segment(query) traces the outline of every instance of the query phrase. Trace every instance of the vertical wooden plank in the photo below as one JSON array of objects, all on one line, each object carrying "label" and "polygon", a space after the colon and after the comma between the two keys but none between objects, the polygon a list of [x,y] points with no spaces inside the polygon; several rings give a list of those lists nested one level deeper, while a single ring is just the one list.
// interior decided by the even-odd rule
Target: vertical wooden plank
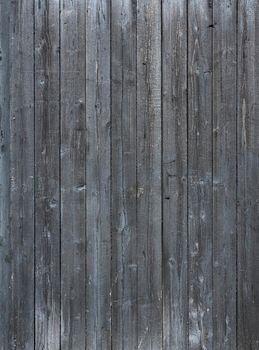
[{"label": "vertical wooden plank", "polygon": [[259,40],[258,36],[259,26],[259,6],[258,1],[252,0],[239,0],[238,17],[238,127],[238,232],[238,343],[239,349],[257,349],[259,345],[258,325],[259,319],[259,260],[258,256],[259,244],[258,238],[259,224],[259,160],[258,156],[259,142],[259,120],[258,116],[259,110],[258,106],[259,92],[259,70],[258,66],[259,48]]},{"label": "vertical wooden plank", "polygon": [[78,0],[61,0],[61,7],[61,240],[61,350],[85,349],[85,268],[86,260],[85,253],[86,249],[85,245],[86,217],[85,213],[86,191],[85,161],[86,145],[85,95],[85,2]]},{"label": "vertical wooden plank", "polygon": [[213,349],[217,350],[224,349],[236,349],[236,56],[236,1],[226,0],[215,0],[213,4],[213,21],[211,29],[213,33]]},{"label": "vertical wooden plank", "polygon": [[187,82],[187,76],[186,72],[187,64],[187,4],[185,0],[177,1],[165,0],[163,4],[163,45],[162,49],[163,65],[163,188],[163,273],[164,279],[163,288],[163,321],[164,349],[170,349],[186,350],[188,346],[188,328],[187,257],[187,100],[186,96]]},{"label": "vertical wooden plank", "polygon": [[212,1],[206,0],[195,0],[189,2],[188,55],[189,116],[188,127],[188,206],[189,250],[189,350],[212,349],[212,224],[212,27]]},{"label": "vertical wooden plank", "polygon": [[138,1],[137,8],[137,121],[137,231],[138,277],[137,290],[138,296],[137,300],[138,320],[138,349],[148,349],[153,350],[160,349],[162,345],[162,307],[161,264],[161,193],[161,7],[160,1],[152,0]]},{"label": "vertical wooden plank", "polygon": [[112,311],[112,349],[127,350],[138,349],[137,334],[138,329],[137,318],[137,243],[136,220],[136,67],[136,29],[137,1],[113,0],[112,5],[112,122],[112,229],[113,236],[112,251]]},{"label": "vertical wooden plank", "polygon": [[26,349],[30,350],[34,348],[34,37],[33,0],[26,1],[12,1],[11,6],[10,18],[11,32],[11,46],[10,59],[11,63],[10,80],[10,172],[11,179],[10,200],[10,230],[11,252],[6,258],[11,266],[11,279],[10,292],[11,304],[10,334],[8,349]]},{"label": "vertical wooden plank", "polygon": [[36,255],[35,306],[35,344],[37,349],[60,350],[60,206],[59,199],[60,195],[59,168],[59,142],[60,138],[59,127],[59,7],[59,1],[41,1],[35,0],[35,141],[35,240],[36,244],[35,251]]},{"label": "vertical wooden plank", "polygon": [[86,165],[87,187],[87,290],[86,298],[87,302],[87,343],[85,347],[89,350],[110,349],[111,343],[111,235],[110,215],[111,213],[110,200],[111,167],[110,138],[111,119],[110,114],[110,1],[102,0],[87,0],[86,34],[86,114],[87,136],[87,161]]},{"label": "vertical wooden plank", "polygon": [[10,306],[10,272],[11,272],[9,259],[10,253],[9,209],[10,197],[10,125],[10,53],[10,13],[10,2],[2,1],[0,3],[0,286],[1,284],[0,293],[0,330],[0,349],[3,350],[10,348],[9,328]]}]

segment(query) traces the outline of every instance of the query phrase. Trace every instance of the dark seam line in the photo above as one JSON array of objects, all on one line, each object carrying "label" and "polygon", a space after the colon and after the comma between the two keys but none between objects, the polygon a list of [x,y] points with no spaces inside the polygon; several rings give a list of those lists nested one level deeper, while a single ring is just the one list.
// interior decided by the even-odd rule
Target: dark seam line
[{"label": "dark seam line", "polygon": [[[214,349],[214,336],[213,332],[214,328],[214,286],[214,244],[214,183],[214,136],[213,132],[214,124],[214,100],[213,96],[214,88],[214,31],[211,27],[211,65],[212,63],[211,70],[212,74],[211,79],[211,141],[211,167],[212,171],[211,178],[211,193],[212,207],[211,216],[212,220],[211,225],[212,231],[211,244],[212,248],[211,255],[211,269],[212,297],[211,313],[212,317],[212,350]],[[212,25],[214,25],[214,0],[212,0],[212,15],[211,13],[212,19]]]},{"label": "dark seam line", "polygon": [[110,33],[110,63],[109,61],[110,67],[110,122],[110,320],[111,318],[110,325],[110,349],[112,350],[113,346],[113,301],[112,284],[113,270],[112,268],[113,264],[112,253],[113,231],[113,219],[112,210],[113,204],[112,206],[113,201],[112,176],[112,165],[113,161],[112,142],[113,141],[112,134],[112,0],[110,0],[109,4],[110,8],[109,10],[110,14],[110,22],[109,27]]},{"label": "dark seam line", "polygon": [[[85,209],[84,207],[85,217],[85,243],[84,241],[85,247],[84,246],[85,254],[85,262],[84,260],[85,268],[84,275],[85,281],[84,285],[85,291],[84,299],[85,305],[85,339],[85,350],[87,349],[87,317],[88,313],[87,312],[88,308],[87,301],[87,280],[88,276],[87,271],[87,257],[88,259],[87,252],[87,222],[88,218],[87,211],[87,200],[88,190],[87,192],[88,187],[87,180],[87,144],[88,140],[87,139],[87,132],[88,128],[87,127],[87,108],[86,104],[87,92],[87,78],[86,80],[87,67],[86,63],[87,59],[87,49],[86,44],[87,32],[87,28],[86,28],[88,8],[85,8],[84,25],[84,30],[85,60],[84,62],[85,66],[84,72],[85,82],[85,86],[84,84],[85,92],[84,100],[85,106],[85,139],[84,148],[85,152],[84,156],[85,160],[85,184],[86,188],[84,201]],[[85,7],[87,6],[85,2]]]},{"label": "dark seam line", "polygon": [[138,345],[139,331],[138,333],[139,328],[137,325],[138,325],[139,315],[139,305],[138,301],[139,289],[139,277],[138,254],[138,201],[138,146],[137,148],[138,142],[138,4],[139,6],[138,0],[136,0],[136,29],[135,36],[136,34],[135,53],[135,64],[136,98],[136,102],[135,107],[136,109],[135,114],[136,112],[135,119],[135,152],[136,158],[135,171],[136,183],[135,196],[135,200],[136,208],[135,206],[136,224],[136,231],[135,229],[136,237],[136,242],[137,272],[136,277],[137,281],[136,282],[137,286],[136,291],[136,297],[137,303],[136,308],[136,340]]},{"label": "dark seam line", "polygon": [[36,103],[35,105],[36,99],[36,81],[35,83],[36,75],[36,58],[35,54],[36,44],[35,38],[36,26],[36,19],[35,2],[33,2],[33,61],[34,59],[33,76],[34,104],[33,109],[34,107],[34,180],[34,204],[33,202],[34,208],[34,214],[33,218],[34,224],[33,222],[34,228],[34,281],[34,349],[36,350],[36,262],[36,209],[36,157]]},{"label": "dark seam line", "polygon": [[59,257],[60,255],[59,262],[59,269],[60,287],[59,285],[60,291],[59,290],[60,296],[60,301],[59,306],[60,308],[59,313],[60,311],[59,338],[59,347],[61,350],[62,346],[62,293],[62,272],[61,274],[62,268],[62,240],[61,242],[62,236],[62,223],[61,206],[62,206],[61,202],[62,198],[61,193],[61,178],[62,180],[61,173],[61,147],[62,137],[61,132],[62,134],[61,127],[61,0],[59,0],[59,55],[59,241]]},{"label": "dark seam line", "polygon": [[189,71],[188,67],[189,59],[189,5],[188,0],[186,0],[186,49],[187,53],[186,62],[186,115],[186,137],[187,147],[186,151],[187,161],[187,187],[186,192],[187,198],[186,207],[187,205],[186,211],[187,209],[186,216],[187,244],[187,250],[186,254],[187,264],[187,316],[186,314],[187,320],[187,338],[186,342],[188,350],[190,346],[189,341],[189,311],[190,282],[190,273],[189,268],[190,270],[189,247],[189,191]]},{"label": "dark seam line", "polygon": [[238,324],[238,297],[239,299],[238,288],[239,283],[238,266],[239,254],[238,249],[239,245],[238,232],[238,185],[239,187],[238,178],[238,174],[239,170],[238,165],[239,158],[238,157],[238,119],[239,115],[238,110],[238,100],[239,102],[238,93],[238,72],[239,66],[238,61],[239,57],[238,52],[238,33],[239,33],[238,29],[239,21],[238,22],[239,11],[238,0],[236,2],[236,126],[235,124],[236,130],[236,248],[236,302],[236,349],[238,350],[239,349],[238,338],[238,333],[239,329]]},{"label": "dark seam line", "polygon": [[161,319],[162,325],[162,349],[164,349],[164,293],[164,268],[163,270],[164,264],[164,248],[163,250],[164,244],[164,207],[163,203],[164,193],[164,189],[163,182],[164,184],[163,162],[164,158],[163,135],[163,0],[161,0],[160,6],[161,16],[161,47],[160,45],[161,53],[161,60],[160,64],[161,74],[161,93],[160,91],[161,97],[160,95],[161,102],[160,100],[161,106],[161,283],[162,281],[161,290],[161,297],[162,295],[161,307],[162,321]]}]

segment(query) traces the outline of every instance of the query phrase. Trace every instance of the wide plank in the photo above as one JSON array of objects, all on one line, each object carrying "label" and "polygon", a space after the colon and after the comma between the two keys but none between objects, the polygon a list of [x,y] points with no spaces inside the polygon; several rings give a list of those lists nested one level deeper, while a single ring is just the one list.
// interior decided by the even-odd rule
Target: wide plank
[{"label": "wide plank", "polygon": [[61,350],[72,350],[85,349],[86,343],[86,308],[85,304],[86,282],[85,278],[86,266],[86,171],[85,167],[86,151],[86,131],[85,104],[86,100],[85,73],[85,25],[86,9],[85,2],[78,0],[61,0],[61,18],[60,22],[61,32],[61,70],[61,167],[61,293]]},{"label": "wide plank", "polygon": [[10,139],[10,204],[10,254],[6,256],[6,261],[11,265],[11,277],[9,294],[11,311],[9,320],[8,349],[34,349],[34,223],[34,99],[34,20],[28,21],[27,18],[33,18],[34,12],[33,0],[11,2],[9,17],[11,30],[10,35],[10,54],[11,68],[9,73],[10,81],[10,112],[9,117]]},{"label": "wide plank", "polygon": [[212,27],[213,23],[212,12],[212,1],[202,0],[195,0],[188,3],[188,249],[189,279],[188,283],[189,305],[189,350],[212,350],[213,334],[212,305],[213,305],[212,296],[213,281],[212,258],[213,228],[212,219],[212,113]]},{"label": "wide plank", "polygon": [[59,56],[59,1],[35,1],[35,142],[35,255],[35,343],[36,349],[49,350],[60,350],[60,345],[60,165],[60,112],[59,107],[60,103],[59,66],[60,61]]},{"label": "wide plank", "polygon": [[259,3],[255,0],[239,0],[238,5],[238,117],[237,121],[238,125],[238,197],[238,310],[238,346],[240,350],[245,349],[258,349],[259,345],[259,335],[258,331],[259,317],[259,243],[258,239],[259,225],[259,159],[258,155],[259,145],[259,110],[258,106],[259,92],[259,69],[258,65],[259,49],[259,40],[258,36],[259,26]]},{"label": "wide plank", "polygon": [[163,4],[163,11],[162,22],[163,26],[162,39],[162,58],[163,122],[163,338],[164,349],[174,349],[183,350],[187,349],[188,339],[188,299],[187,278],[188,274],[187,239],[187,4],[186,0],[176,1],[165,0]]},{"label": "wide plank", "polygon": [[237,45],[236,38],[236,1],[226,0],[216,0],[213,4],[213,21],[211,29],[213,33],[213,350],[232,350],[236,349],[236,233],[236,101],[236,56]]},{"label": "wide plank", "polygon": [[9,20],[11,6],[10,2],[2,1],[0,3],[0,136],[0,221],[0,302],[0,330],[0,349],[3,350],[10,348],[10,340],[9,336],[10,332],[9,324],[10,320],[11,305],[10,290],[11,276],[10,255],[10,229],[9,222],[10,186],[10,123],[10,73],[11,63],[10,46],[11,28]]},{"label": "wide plank", "polygon": [[112,292],[112,349],[127,350],[137,349],[137,335],[138,331],[137,314],[137,242],[136,219],[136,88],[137,70],[136,61],[137,54],[136,47],[136,35],[137,1],[113,0],[112,5],[112,30],[111,34],[112,44],[112,167]]},{"label": "wide plank", "polygon": [[162,348],[162,224],[162,212],[161,208],[162,198],[162,183],[161,172],[162,168],[161,143],[161,123],[161,5],[160,1],[152,0],[145,0],[137,2],[137,140],[137,242],[137,304],[138,350],[156,350]]},{"label": "wide plank", "polygon": [[87,235],[87,285],[86,296],[87,318],[87,335],[86,350],[105,350],[111,348],[111,218],[111,133],[110,92],[110,0],[88,0],[86,12],[86,120],[87,132],[86,136],[87,142],[86,165],[87,196],[86,201]]}]

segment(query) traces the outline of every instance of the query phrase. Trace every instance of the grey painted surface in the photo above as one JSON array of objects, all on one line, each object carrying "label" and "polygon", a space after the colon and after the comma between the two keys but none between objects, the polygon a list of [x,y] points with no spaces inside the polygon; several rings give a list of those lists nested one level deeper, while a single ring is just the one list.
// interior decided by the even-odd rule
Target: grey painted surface
[{"label": "grey painted surface", "polygon": [[258,326],[259,322],[259,160],[259,73],[257,62],[259,58],[259,6],[257,0],[143,0],[0,0],[0,308],[0,350],[111,350],[259,350]]}]

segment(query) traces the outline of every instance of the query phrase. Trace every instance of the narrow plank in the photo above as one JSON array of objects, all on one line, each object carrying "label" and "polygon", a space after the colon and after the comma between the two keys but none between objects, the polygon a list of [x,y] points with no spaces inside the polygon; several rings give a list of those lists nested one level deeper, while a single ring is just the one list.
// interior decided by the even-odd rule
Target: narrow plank
[{"label": "narrow plank", "polygon": [[112,250],[112,333],[112,349],[127,350],[137,349],[137,333],[138,329],[137,318],[137,253],[136,210],[136,67],[136,31],[137,1],[113,0],[112,5],[112,123],[112,187],[113,191],[112,200],[112,231],[113,235]]},{"label": "narrow plank", "polygon": [[86,140],[85,99],[85,13],[86,9],[84,1],[78,0],[61,0],[61,7],[61,132],[61,346],[62,350],[85,349],[86,342],[85,337],[85,271],[86,259],[85,255],[86,247],[85,237],[86,233],[86,176],[85,172]]},{"label": "narrow plank", "polygon": [[165,350],[173,349],[184,350],[188,349],[188,323],[187,256],[187,98],[186,94],[187,86],[187,7],[186,0],[175,1],[165,0],[163,4],[163,15],[162,19],[163,27],[163,44],[162,48],[163,66],[163,189],[163,274],[164,278],[163,287],[163,332],[164,338],[163,342]]},{"label": "narrow plank", "polygon": [[236,349],[236,56],[236,1],[226,0],[216,0],[213,4],[213,42],[213,349],[217,350],[224,349]]},{"label": "narrow plank", "polygon": [[59,127],[59,1],[35,1],[35,141],[35,248],[35,271],[35,343],[36,349],[60,350],[60,206],[59,199],[60,195],[59,168],[59,142],[60,138]]},{"label": "narrow plank", "polygon": [[86,114],[87,136],[87,161],[86,165],[87,179],[87,290],[86,298],[87,304],[87,350],[110,349],[111,345],[111,226],[110,220],[111,208],[111,185],[111,164],[110,160],[111,156],[110,149],[111,144],[110,135],[111,124],[110,107],[110,1],[102,0],[87,0],[86,30]]},{"label": "narrow plank", "polygon": [[11,283],[10,287],[11,309],[11,318],[9,322],[10,330],[7,349],[34,349],[34,31],[33,8],[33,0],[11,2],[10,25],[12,29],[10,40],[11,49],[10,54],[11,67],[10,78],[10,172],[11,183],[10,194],[10,230],[11,252],[7,259],[11,266]]},{"label": "narrow plank", "polygon": [[212,2],[205,0],[195,0],[189,2],[188,54],[188,95],[189,99],[188,144],[188,208],[189,252],[189,350],[212,349],[212,337],[213,333],[212,316],[212,195],[212,27]]},{"label": "narrow plank", "polygon": [[161,147],[161,5],[159,1],[153,0],[144,0],[137,3],[137,112],[137,228],[137,260],[138,276],[137,291],[138,295],[137,304],[138,349],[145,349],[156,350],[162,348],[162,271],[161,244],[162,240],[161,229]]},{"label": "narrow plank", "polygon": [[1,1],[0,4],[0,286],[1,284],[0,293],[0,330],[0,349],[3,350],[10,348],[9,328],[10,306],[10,282],[11,272],[9,260],[10,252],[9,208],[10,198],[10,181],[9,177],[10,171],[10,129],[9,125],[10,119],[10,37],[10,24],[9,20],[10,16],[10,2]]},{"label": "narrow plank", "polygon": [[259,142],[259,122],[258,115],[259,111],[258,107],[259,91],[259,70],[258,66],[259,48],[259,40],[258,36],[259,24],[259,6],[258,1],[252,0],[240,0],[238,10],[238,120],[238,226],[238,336],[238,343],[239,349],[258,349],[259,339],[258,331],[259,313],[259,260],[258,255],[259,243],[258,239],[259,223],[259,160],[258,156]]}]

